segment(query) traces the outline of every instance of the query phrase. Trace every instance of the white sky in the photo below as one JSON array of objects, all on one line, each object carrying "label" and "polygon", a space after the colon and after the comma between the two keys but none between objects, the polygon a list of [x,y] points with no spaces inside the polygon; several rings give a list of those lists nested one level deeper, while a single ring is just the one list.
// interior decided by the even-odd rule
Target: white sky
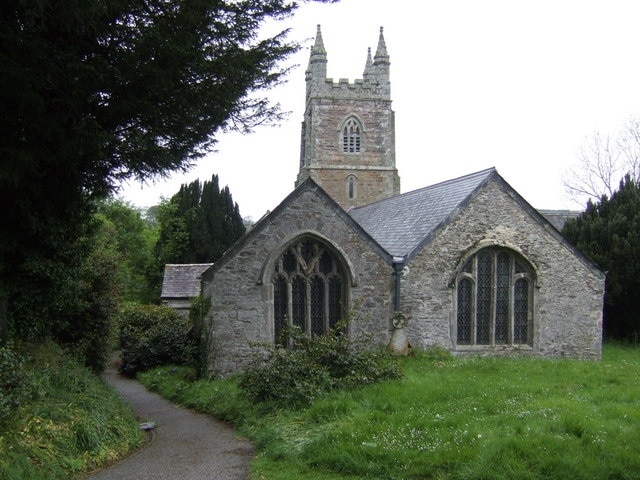
[{"label": "white sky", "polygon": [[[318,23],[321,27],[328,60],[328,77],[361,79],[368,46],[375,52],[380,25],[383,29],[391,64],[391,93],[396,119],[396,161],[403,193],[493,166],[535,208],[581,208],[564,192],[563,177],[576,161],[579,148],[594,131],[615,134],[629,118],[640,115],[640,0],[343,0],[337,4],[303,4],[293,18],[277,24],[278,28],[292,27],[290,39],[304,41],[304,47],[311,47]],[[219,174],[221,186],[228,185],[243,217],[258,219],[292,192],[299,165],[300,129],[303,116],[305,87],[304,74],[310,52],[306,48],[288,62],[298,65],[290,74],[288,83],[267,93],[291,115],[280,127],[261,127],[250,135],[228,134],[221,136],[215,152],[202,159],[192,171],[142,186],[134,182],[123,188],[120,197],[138,206],[151,206],[179,191],[181,183],[209,180],[214,173]]]}]

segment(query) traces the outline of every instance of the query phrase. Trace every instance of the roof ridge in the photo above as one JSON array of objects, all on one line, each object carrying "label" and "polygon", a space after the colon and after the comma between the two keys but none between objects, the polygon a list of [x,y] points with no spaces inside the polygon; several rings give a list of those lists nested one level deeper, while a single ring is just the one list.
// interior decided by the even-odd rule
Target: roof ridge
[{"label": "roof ridge", "polygon": [[496,173],[497,171],[495,167],[490,167],[485,169],[451,179],[444,180],[440,182],[396,195],[367,204],[349,209],[349,213],[374,205],[384,203],[399,198],[422,193],[426,190],[461,181],[465,179],[486,175],[490,173]]}]

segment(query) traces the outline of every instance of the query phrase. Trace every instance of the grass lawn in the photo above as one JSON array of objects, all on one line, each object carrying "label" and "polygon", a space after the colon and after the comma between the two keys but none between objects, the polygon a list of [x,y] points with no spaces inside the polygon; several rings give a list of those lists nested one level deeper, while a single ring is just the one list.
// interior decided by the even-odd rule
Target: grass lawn
[{"label": "grass lawn", "polygon": [[183,369],[158,369],[140,376],[144,383],[176,401],[234,422],[240,433],[256,442],[260,452],[252,467],[252,479],[284,480],[317,479],[328,480],[351,479],[640,479],[640,348],[606,344],[601,362],[515,358],[452,357],[441,351],[418,352],[415,356],[403,360],[405,378],[358,389],[335,392],[319,399],[305,409],[272,411],[263,405],[251,405],[240,393],[233,379],[189,382]]}]

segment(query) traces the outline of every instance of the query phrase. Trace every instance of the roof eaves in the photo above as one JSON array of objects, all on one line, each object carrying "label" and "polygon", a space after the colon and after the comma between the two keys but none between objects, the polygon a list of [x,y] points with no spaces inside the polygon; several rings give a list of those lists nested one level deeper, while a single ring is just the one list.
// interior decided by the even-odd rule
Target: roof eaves
[{"label": "roof eaves", "polygon": [[254,236],[261,232],[269,224],[269,220],[276,216],[286,208],[292,202],[306,191],[315,190],[323,197],[331,209],[344,221],[358,232],[387,263],[392,264],[393,260],[391,255],[372,237],[332,198],[311,178],[309,178],[299,185],[273,210],[264,215],[253,227],[249,232],[235,242],[223,255],[219,260],[202,274],[202,280],[210,279],[211,275],[223,265],[249,241]]},{"label": "roof eaves", "polygon": [[587,257],[564,237],[558,229],[539,211],[535,208],[525,199],[501,176],[496,171],[497,179],[510,194],[514,199],[522,207],[540,224],[555,238],[571,251],[589,268],[593,270],[602,278],[606,276],[605,272],[593,261]]}]

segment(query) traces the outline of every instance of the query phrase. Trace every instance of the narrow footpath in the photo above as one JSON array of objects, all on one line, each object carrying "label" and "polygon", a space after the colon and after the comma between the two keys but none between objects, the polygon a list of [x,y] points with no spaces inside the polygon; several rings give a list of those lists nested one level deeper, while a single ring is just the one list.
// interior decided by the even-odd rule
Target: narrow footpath
[{"label": "narrow footpath", "polygon": [[110,367],[105,374],[105,379],[108,384],[115,388],[122,399],[129,404],[141,422],[153,422],[156,426],[151,432],[149,443],[135,454],[112,466],[91,475],[88,479],[95,480],[246,480],[248,476],[248,466],[254,454],[254,448],[250,442],[240,439],[236,436],[232,427],[209,416],[197,413],[175,405],[156,394],[148,391],[137,381],[120,376],[115,369]]}]

